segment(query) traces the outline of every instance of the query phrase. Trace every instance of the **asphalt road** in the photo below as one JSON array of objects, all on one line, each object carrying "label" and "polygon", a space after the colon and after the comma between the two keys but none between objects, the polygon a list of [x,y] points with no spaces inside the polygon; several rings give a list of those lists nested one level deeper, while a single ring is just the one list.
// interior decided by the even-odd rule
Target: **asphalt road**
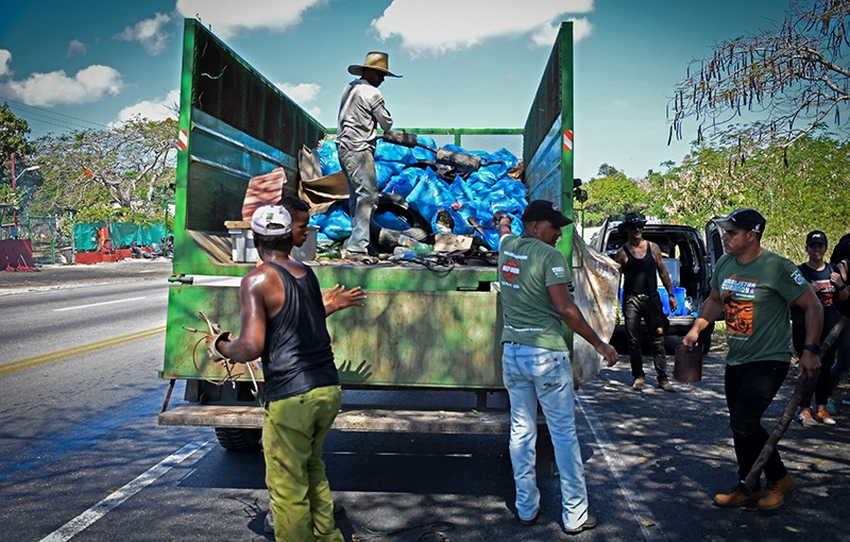
[{"label": "asphalt road", "polygon": [[[142,335],[164,324],[165,280],[170,273],[170,261],[141,261],[55,268],[53,273],[13,287],[0,272],[0,331],[5,353],[0,359],[0,486],[5,508],[0,509],[0,540],[127,541],[179,541],[271,540],[261,529],[268,503],[261,453],[235,453],[222,450],[209,428],[156,427],[156,417],[167,384],[155,377],[162,364],[163,334]],[[839,426],[805,429],[793,422],[779,448],[798,486],[783,509],[769,513],[746,509],[722,510],[711,505],[712,494],[729,489],[735,482],[735,464],[722,390],[723,354],[707,356],[699,384],[677,384],[676,394],[650,388],[641,393],[631,390],[627,357],[579,391],[576,413],[591,505],[600,522],[597,528],[579,535],[578,540],[762,541],[843,540],[846,536],[845,517],[850,467],[850,405],[838,416]],[[545,441],[541,438],[538,471],[543,505],[538,523],[528,528],[515,522],[507,436],[333,432],[326,441],[325,457],[335,500],[346,508],[337,521],[349,541],[548,541],[568,538],[560,532],[558,485]],[[407,404],[409,393],[345,391],[345,402],[384,401]],[[8,362],[70,349],[79,349],[44,364],[12,370]],[[791,376],[766,416],[771,430],[794,387]],[[473,395],[424,393],[418,400],[475,404]],[[119,330],[140,336],[114,345],[100,342],[119,336]],[[73,525],[94,513],[95,520],[77,531]],[[97,322],[104,331],[97,338],[85,334]],[[65,323],[55,314],[76,314]]]}]

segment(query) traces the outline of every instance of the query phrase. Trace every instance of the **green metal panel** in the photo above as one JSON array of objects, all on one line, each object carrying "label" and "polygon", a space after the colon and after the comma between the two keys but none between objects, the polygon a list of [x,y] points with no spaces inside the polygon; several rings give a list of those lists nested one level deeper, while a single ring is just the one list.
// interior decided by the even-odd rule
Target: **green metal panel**
[{"label": "green metal panel", "polygon": [[[498,318],[496,294],[491,292],[397,291],[370,290],[367,306],[338,312],[328,318],[328,328],[333,340],[336,361],[344,384],[372,387],[429,387],[497,389],[502,387],[497,332],[501,324]],[[209,362],[201,335],[185,328],[204,329],[204,324],[197,313],[201,310],[224,329],[238,333],[240,322],[238,288],[185,285],[175,285],[170,288],[166,346],[166,362],[161,376],[165,378],[221,380],[227,375],[222,364]],[[234,370],[242,373],[240,380],[248,381],[250,377],[241,364]]]}]

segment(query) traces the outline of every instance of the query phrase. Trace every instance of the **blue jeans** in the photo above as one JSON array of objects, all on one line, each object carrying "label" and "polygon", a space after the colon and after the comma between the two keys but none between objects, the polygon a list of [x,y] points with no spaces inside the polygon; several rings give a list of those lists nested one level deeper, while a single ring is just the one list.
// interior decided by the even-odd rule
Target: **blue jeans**
[{"label": "blue jeans", "polygon": [[[775,361],[746,362],[740,365],[727,365],[725,372],[725,391],[738,467],[739,480],[744,480],[755,463],[769,435],[762,425],[761,418],[783,383],[788,372],[790,363]],[[788,474],[778,452],[775,448],[764,467],[764,474],[767,481],[776,482]]]},{"label": "blue jeans", "polygon": [[540,493],[536,483],[536,453],[538,400],[542,408],[551,437],[560,478],[562,501],[562,521],[566,529],[578,528],[587,521],[588,501],[583,466],[575,424],[573,382],[568,353],[512,343],[503,343],[503,382],[509,394],[511,411],[510,452],[516,487],[516,507],[519,518],[525,520],[533,518],[540,506]]},{"label": "blue jeans", "polygon": [[340,149],[338,153],[340,164],[346,178],[349,190],[349,212],[352,222],[352,235],[343,243],[343,248],[351,252],[364,254],[368,252],[368,247],[370,243],[370,228],[372,217],[378,203],[379,195],[373,151],[348,151]]}]

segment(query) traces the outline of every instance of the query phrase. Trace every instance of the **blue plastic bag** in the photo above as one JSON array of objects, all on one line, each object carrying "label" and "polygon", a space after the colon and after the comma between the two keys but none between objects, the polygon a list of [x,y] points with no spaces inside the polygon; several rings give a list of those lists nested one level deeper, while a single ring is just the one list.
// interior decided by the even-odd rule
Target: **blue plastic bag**
[{"label": "blue plastic bag", "polygon": [[392,177],[398,174],[404,167],[402,163],[394,162],[376,161],[375,164],[377,179],[377,183],[379,191],[383,191],[390,181]]},{"label": "blue plastic bag", "polygon": [[384,187],[383,192],[394,193],[406,198],[412,192],[419,181],[423,176],[427,176],[429,171],[432,176],[433,172],[429,167],[426,171],[418,168],[407,168],[391,178],[388,184]]},{"label": "blue plastic bag", "polygon": [[346,210],[348,201],[334,203],[325,213],[312,216],[309,221],[309,224],[320,228],[320,232],[332,240],[339,241],[350,237],[351,233],[351,220]]},{"label": "blue plastic bag", "polygon": [[[411,150],[415,158],[420,161],[436,161],[436,153],[423,147],[418,146]],[[431,148],[436,149],[437,147],[435,140],[425,136],[417,136],[417,141],[421,144]]]},{"label": "blue plastic bag", "polygon": [[442,208],[449,209],[457,200],[450,190],[449,185],[442,180],[436,177],[433,171],[429,168],[425,170],[427,174],[422,176],[413,190],[406,198],[411,207],[418,212],[428,221],[432,222],[438,210]]},{"label": "blue plastic bag", "polygon": [[322,173],[325,177],[326,176],[342,170],[339,161],[338,152],[335,141],[327,139],[325,139],[317,150],[319,156]]},{"label": "blue plastic bag", "polygon": [[397,162],[408,165],[415,164],[417,160],[413,153],[412,149],[407,147],[386,142],[379,138],[375,152],[375,161],[393,162]]}]

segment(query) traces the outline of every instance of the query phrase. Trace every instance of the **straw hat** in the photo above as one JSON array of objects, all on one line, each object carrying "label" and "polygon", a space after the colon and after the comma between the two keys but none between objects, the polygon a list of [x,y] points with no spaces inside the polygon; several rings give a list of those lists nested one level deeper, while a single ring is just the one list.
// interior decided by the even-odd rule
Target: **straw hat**
[{"label": "straw hat", "polygon": [[388,66],[388,54],[383,52],[373,52],[368,53],[363,65],[350,65],[348,68],[349,73],[356,75],[362,75],[364,68],[370,68],[383,73],[387,76],[394,77],[402,77],[401,75],[397,75],[389,71]]}]

